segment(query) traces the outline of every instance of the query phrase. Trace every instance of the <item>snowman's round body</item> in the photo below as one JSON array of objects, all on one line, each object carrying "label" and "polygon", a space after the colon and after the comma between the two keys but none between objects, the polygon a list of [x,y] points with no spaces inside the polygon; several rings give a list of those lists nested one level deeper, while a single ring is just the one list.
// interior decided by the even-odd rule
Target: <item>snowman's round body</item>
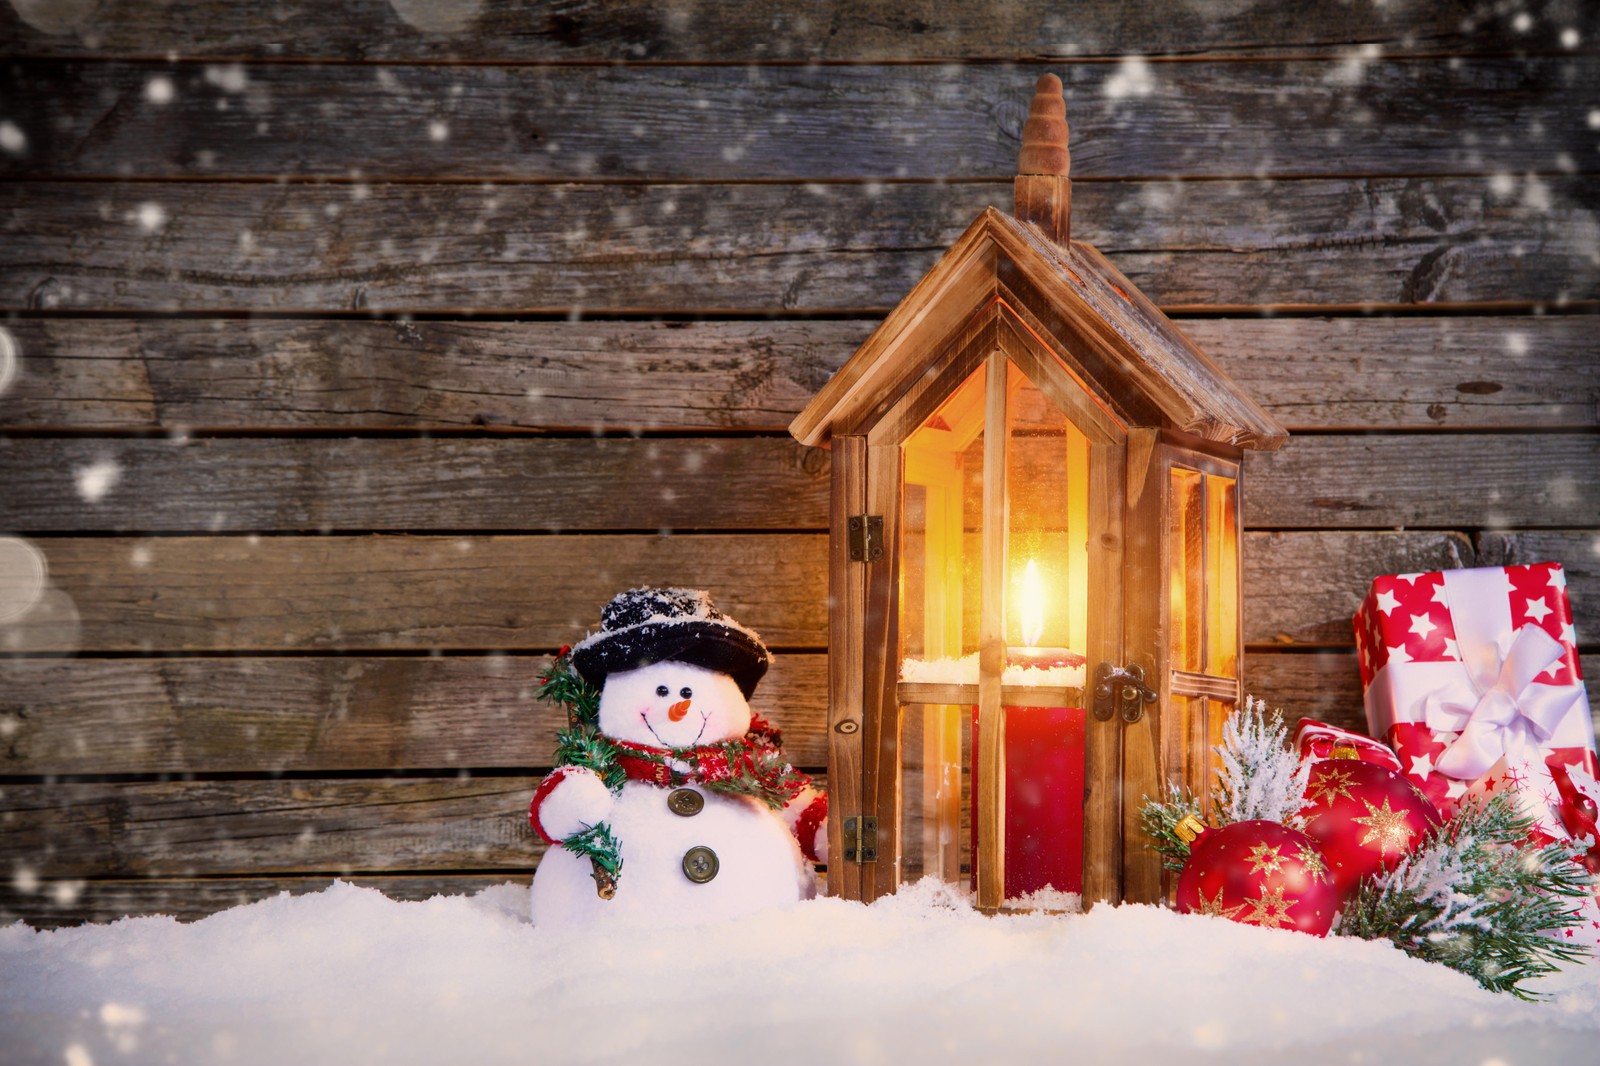
[{"label": "snowman's round body", "polygon": [[[590,860],[555,845],[547,850],[537,869],[532,888],[531,911],[535,925],[635,918],[684,924],[733,917],[812,897],[815,877],[786,821],[758,798],[715,791],[698,782],[674,786],[632,779],[615,795],[585,770],[557,784],[535,815],[550,836],[559,839],[602,820],[618,842],[622,864],[612,898],[599,895]],[[660,749],[691,748],[741,738],[751,726],[748,702],[730,676],[681,662],[661,662],[608,677],[601,694],[598,729],[609,738]]]},{"label": "snowman's round body", "polygon": [[548,849],[538,868],[532,891],[532,917],[535,925],[634,917],[690,923],[737,916],[810,898],[814,891],[811,869],[803,860],[794,837],[782,820],[760,801],[749,797],[721,795],[698,786],[682,786],[699,797],[699,812],[683,816],[673,811],[695,805],[672,797],[676,790],[650,783],[631,781],[624,785],[605,820],[619,842],[622,866],[613,899],[599,897],[589,860],[558,847]]}]

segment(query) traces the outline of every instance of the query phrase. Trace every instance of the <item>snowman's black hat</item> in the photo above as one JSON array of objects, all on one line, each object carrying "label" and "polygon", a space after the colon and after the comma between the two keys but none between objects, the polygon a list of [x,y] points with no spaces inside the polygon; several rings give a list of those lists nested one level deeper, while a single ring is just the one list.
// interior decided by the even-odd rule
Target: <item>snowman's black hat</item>
[{"label": "snowman's black hat", "polygon": [[638,587],[618,594],[602,608],[602,628],[573,647],[570,662],[579,675],[590,684],[600,688],[610,673],[631,670],[662,661],[683,662],[731,675],[748,700],[770,665],[771,656],[759,635],[723,614],[712,602],[708,593],[699,589]]}]

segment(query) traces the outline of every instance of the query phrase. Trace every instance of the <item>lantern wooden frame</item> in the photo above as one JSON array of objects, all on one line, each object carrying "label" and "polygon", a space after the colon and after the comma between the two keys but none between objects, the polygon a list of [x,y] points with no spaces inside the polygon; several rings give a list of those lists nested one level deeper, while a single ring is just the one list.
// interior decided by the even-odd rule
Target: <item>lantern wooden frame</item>
[{"label": "lantern wooden frame", "polygon": [[[1240,701],[1240,468],[1243,448],[1278,448],[1287,434],[1092,246],[1070,240],[1070,186],[1060,82],[1042,78],[1025,135],[1013,215],[985,209],[795,420],[790,430],[801,443],[832,447],[829,668],[830,893],[866,901],[895,890],[900,880],[900,709],[907,704],[970,703],[978,707],[977,903],[988,911],[1004,908],[1004,706],[1090,706],[1099,663],[1113,672],[1137,666],[1145,683],[1118,672],[1104,688],[1116,713],[1085,720],[1084,900],[1155,900],[1167,890],[1157,855],[1139,844],[1136,803],[1171,779],[1204,791],[1210,746],[1223,711]],[[1006,550],[1005,433],[990,433],[984,444],[981,635],[977,686],[927,686],[898,680],[905,441],[979,367],[986,368],[984,424],[1006,426],[1006,367],[1015,365],[1092,443],[1088,482],[1088,677],[1082,690],[1003,687]],[[1053,173],[1025,173],[1042,158]]]}]

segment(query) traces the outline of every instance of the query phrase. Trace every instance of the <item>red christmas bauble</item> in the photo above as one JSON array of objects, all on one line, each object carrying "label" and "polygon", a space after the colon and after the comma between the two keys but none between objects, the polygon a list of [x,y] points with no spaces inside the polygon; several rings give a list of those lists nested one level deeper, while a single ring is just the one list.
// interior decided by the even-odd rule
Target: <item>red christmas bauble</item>
[{"label": "red christmas bauble", "polygon": [[1342,899],[1353,892],[1363,877],[1392,867],[1402,857],[1412,852],[1440,818],[1432,803],[1402,775],[1378,764],[1346,759],[1331,759],[1317,762],[1310,771],[1305,804],[1300,813],[1306,818],[1305,832],[1319,843]]},{"label": "red christmas bauble", "polygon": [[1190,856],[1177,880],[1176,905],[1180,912],[1215,914],[1237,922],[1273,928],[1292,928],[1321,937],[1330,930],[1340,899],[1318,844],[1305,834],[1273,821],[1251,820],[1203,831],[1191,844]]}]

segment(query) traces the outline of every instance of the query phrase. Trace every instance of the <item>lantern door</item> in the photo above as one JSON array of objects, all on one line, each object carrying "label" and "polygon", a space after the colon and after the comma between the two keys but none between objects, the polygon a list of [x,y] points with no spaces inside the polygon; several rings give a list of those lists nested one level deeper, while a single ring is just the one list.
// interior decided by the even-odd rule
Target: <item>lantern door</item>
[{"label": "lantern door", "polygon": [[877,762],[863,806],[876,810],[876,869],[861,880],[867,899],[928,876],[973,888],[986,910],[1016,905],[1066,908],[1080,899],[1117,898],[1120,890],[1121,790],[1119,721],[1095,718],[1086,680],[1096,663],[1122,660],[1122,525],[1125,455],[1124,432],[1057,356],[995,314],[940,369],[892,408],[867,435],[867,495],[884,514],[881,593],[867,597],[882,612],[888,667],[865,695],[866,747]]},{"label": "lantern door", "polygon": [[1183,781],[1200,796],[1209,797],[1215,747],[1220,744],[1222,725],[1241,700],[1241,590],[1240,497],[1237,463],[1170,444],[1161,449],[1162,473],[1167,497],[1165,530],[1167,639],[1163,707],[1170,720],[1166,735],[1164,759],[1168,777]]}]

